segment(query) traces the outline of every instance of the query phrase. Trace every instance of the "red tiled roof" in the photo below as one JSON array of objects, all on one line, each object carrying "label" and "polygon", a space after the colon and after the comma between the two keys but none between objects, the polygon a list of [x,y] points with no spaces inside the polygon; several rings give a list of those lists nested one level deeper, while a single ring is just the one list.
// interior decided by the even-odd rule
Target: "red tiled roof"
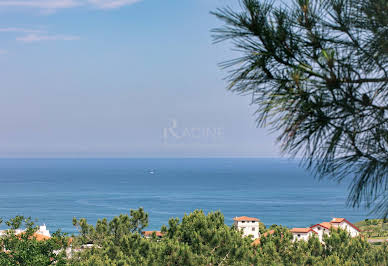
[{"label": "red tiled roof", "polygon": [[50,239],[50,237],[42,234],[34,233],[33,236],[34,237],[37,239],[35,240],[42,241]]},{"label": "red tiled roof", "polygon": [[292,228],[290,231],[290,232],[295,233],[305,233],[312,232],[316,234],[318,233],[313,230],[314,229],[308,228]]},{"label": "red tiled roof", "polygon": [[328,228],[326,229],[330,229],[332,226],[333,225],[329,222],[323,222],[319,224],[322,225],[322,226]]},{"label": "red tiled roof", "polygon": [[331,223],[340,223],[344,221],[346,219],[344,218],[333,218],[331,221]]},{"label": "red tiled roof", "polygon": [[266,236],[270,235],[274,234],[275,230],[271,230],[263,234],[264,237],[268,237]]},{"label": "red tiled roof", "polygon": [[251,217],[243,216],[239,217],[236,217],[232,219],[235,221],[259,221],[259,219]]},{"label": "red tiled roof", "polygon": [[[34,233],[32,236],[32,238],[34,238],[38,241],[42,241],[50,239],[50,237],[48,236],[42,235],[44,234]],[[25,233],[23,232],[17,235],[20,236]],[[31,237],[28,238],[31,239]]]},{"label": "red tiled roof", "polygon": [[353,224],[344,218],[333,218],[330,223],[333,224],[337,224],[338,222],[338,224],[342,222],[346,222],[349,225],[355,229],[359,232],[360,232],[362,231]]},{"label": "red tiled roof", "polygon": [[144,231],[141,233],[145,236],[152,236],[153,234],[154,233],[155,233],[157,237],[162,237],[164,234],[162,232],[158,231]]},{"label": "red tiled roof", "polygon": [[252,246],[256,246],[260,244],[260,238],[258,238],[251,243]]},{"label": "red tiled roof", "polygon": [[322,222],[322,223],[311,226],[310,228],[314,228],[315,227],[320,226],[324,228],[329,229],[333,226],[332,225],[330,222]]}]

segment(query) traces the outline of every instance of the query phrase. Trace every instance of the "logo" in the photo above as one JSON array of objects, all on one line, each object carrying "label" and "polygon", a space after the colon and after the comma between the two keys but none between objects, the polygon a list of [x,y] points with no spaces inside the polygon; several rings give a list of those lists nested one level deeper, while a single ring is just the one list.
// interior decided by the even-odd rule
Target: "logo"
[{"label": "logo", "polygon": [[163,140],[166,142],[170,141],[177,142],[183,142],[202,141],[200,140],[206,141],[213,140],[220,137],[224,136],[223,128],[215,127],[214,128],[208,127],[179,127],[176,119],[171,119],[168,127],[163,128]]}]

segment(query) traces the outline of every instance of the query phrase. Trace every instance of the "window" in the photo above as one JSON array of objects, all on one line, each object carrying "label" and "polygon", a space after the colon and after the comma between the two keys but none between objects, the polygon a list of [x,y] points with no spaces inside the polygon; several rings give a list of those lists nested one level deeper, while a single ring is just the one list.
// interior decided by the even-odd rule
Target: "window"
[{"label": "window", "polygon": [[296,235],[299,237],[300,237],[300,234]]},{"label": "window", "polygon": [[242,223],[245,223],[245,221],[242,221]]},{"label": "window", "polygon": [[320,226],[319,228],[318,226],[318,230],[321,230]]},{"label": "window", "polygon": [[252,227],[252,231],[255,231],[255,227]]},{"label": "window", "polygon": [[252,221],[252,223],[255,223],[255,221]]}]

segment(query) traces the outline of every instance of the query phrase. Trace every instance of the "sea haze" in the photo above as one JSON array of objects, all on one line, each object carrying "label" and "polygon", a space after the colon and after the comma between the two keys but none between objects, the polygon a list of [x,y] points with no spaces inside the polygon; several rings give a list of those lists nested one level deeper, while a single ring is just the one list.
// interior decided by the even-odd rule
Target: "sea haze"
[{"label": "sea haze", "polygon": [[217,159],[204,159],[0,159],[0,217],[6,219],[18,215],[30,216],[38,219],[40,223],[45,223],[52,232],[59,228],[65,232],[73,233],[72,217],[87,218],[89,222],[94,224],[98,218],[109,218],[142,206],[150,215],[149,229],[158,230],[162,224],[167,224],[170,217],[180,217],[196,209],[202,209],[206,212],[219,210],[223,212],[226,224],[232,224],[233,217],[242,215],[257,217],[267,225],[280,224],[292,227],[304,227],[324,221],[328,221],[333,217],[345,217],[354,223],[367,217],[368,211],[346,207],[347,185],[334,182],[316,180],[307,172],[298,166],[298,162],[281,159],[240,159],[221,158]]}]

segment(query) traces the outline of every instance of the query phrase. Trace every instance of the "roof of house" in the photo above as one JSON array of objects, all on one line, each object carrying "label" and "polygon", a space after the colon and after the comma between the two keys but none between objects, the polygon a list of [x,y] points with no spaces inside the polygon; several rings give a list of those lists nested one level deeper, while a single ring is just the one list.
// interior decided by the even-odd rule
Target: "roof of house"
[{"label": "roof of house", "polygon": [[236,217],[232,219],[235,221],[259,221],[259,219],[251,217],[243,216],[239,217]]},{"label": "roof of house", "polygon": [[349,225],[355,229],[359,232],[360,232],[362,231],[353,224],[344,218],[334,218],[329,222],[332,224],[338,224],[344,222],[345,222]]},{"label": "roof of house", "polygon": [[251,244],[251,246],[256,246],[260,244],[260,238],[258,238],[254,240]]},{"label": "roof of house", "polygon": [[50,237],[42,234],[36,233],[34,233],[33,236],[34,237],[37,239],[35,240],[42,241],[50,239]]},{"label": "roof of house", "polygon": [[327,228],[328,229],[330,229],[332,226],[333,225],[329,222],[323,222],[321,223],[320,224],[320,225]]},{"label": "roof of house", "polygon": [[289,231],[292,233],[305,233],[312,232],[316,234],[318,233],[316,232],[311,228],[293,228]]},{"label": "roof of house", "polygon": [[[36,233],[35,233],[31,236],[34,238],[38,241],[42,241],[50,239],[50,237],[42,234]],[[19,236],[22,234],[26,233],[24,232],[17,234]]]},{"label": "roof of house", "polygon": [[313,228],[319,226],[323,227],[327,229],[331,229],[334,225],[335,226],[337,227],[339,223],[345,222],[352,227],[358,231],[360,232],[362,231],[353,224],[344,218],[334,218],[329,222],[323,222],[312,226],[309,228]]},{"label": "roof of house", "polygon": [[315,227],[320,226],[324,228],[329,229],[333,226],[332,225],[330,222],[324,222],[317,224],[310,227],[310,228],[314,228]]},{"label": "roof of house", "polygon": [[264,233],[263,236],[266,237],[269,235],[270,235],[274,234],[275,230],[271,230],[269,231]]},{"label": "roof of house", "polygon": [[344,218],[333,218],[331,221],[331,223],[340,223],[344,221],[346,219]]},{"label": "roof of house", "polygon": [[158,231],[144,231],[141,233],[145,236],[152,236],[153,234],[154,233],[155,233],[157,237],[162,237],[164,234],[162,232]]}]

